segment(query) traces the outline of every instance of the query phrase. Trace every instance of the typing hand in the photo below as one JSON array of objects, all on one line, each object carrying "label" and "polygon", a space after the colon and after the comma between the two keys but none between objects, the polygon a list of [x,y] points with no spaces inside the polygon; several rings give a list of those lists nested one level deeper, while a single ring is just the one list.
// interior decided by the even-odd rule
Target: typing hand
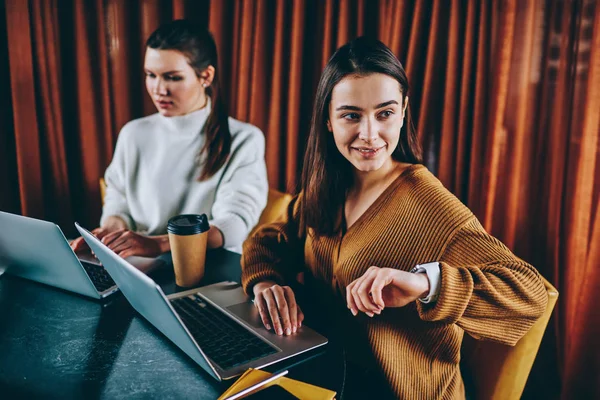
[{"label": "typing hand", "polygon": [[[75,253],[81,252],[90,251],[90,249],[85,241],[82,236],[70,242],[70,246]],[[97,228],[90,232],[101,240],[110,232],[107,228]]]},{"label": "typing hand", "polygon": [[269,281],[257,283],[253,288],[253,291],[255,296],[254,303],[258,309],[263,323],[266,329],[270,330],[272,325],[274,332],[280,335],[290,335],[296,332],[301,326],[304,319],[304,315],[296,302],[294,293],[289,286],[282,286]]},{"label": "typing hand", "polygon": [[104,236],[101,240],[103,244],[104,244],[121,257],[124,258],[131,256],[136,256],[155,257],[161,254],[161,249],[158,241],[150,237],[142,235],[132,231],[124,229],[120,229]]},{"label": "typing hand", "polygon": [[359,311],[366,313],[370,317],[380,313],[386,307],[403,307],[405,305],[425,296],[429,291],[429,280],[425,273],[412,273],[395,269],[372,266],[366,271],[364,275],[350,283],[346,288],[347,306],[355,317]]}]

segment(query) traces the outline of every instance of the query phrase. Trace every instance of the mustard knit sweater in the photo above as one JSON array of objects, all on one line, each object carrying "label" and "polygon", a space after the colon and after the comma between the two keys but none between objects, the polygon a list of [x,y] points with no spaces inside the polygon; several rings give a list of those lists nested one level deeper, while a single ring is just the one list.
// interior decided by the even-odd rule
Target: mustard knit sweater
[{"label": "mustard knit sweater", "polygon": [[[307,271],[336,298],[334,309],[354,324],[351,330],[347,325],[340,325],[344,335],[354,340],[356,344],[347,349],[348,357],[360,359],[366,354],[382,372],[394,393],[401,399],[445,399],[464,398],[464,387],[459,368],[460,350],[464,331],[475,338],[513,345],[526,333],[546,307],[547,294],[538,272],[530,265],[513,255],[507,247],[486,232],[474,215],[423,166],[413,165],[405,170],[343,235],[298,237],[298,197],[293,201],[283,222],[264,226],[244,243],[242,259],[242,282],[247,293],[259,281],[270,279],[284,284],[298,272]],[[440,296],[435,303],[425,304],[417,301],[401,308],[389,308],[371,318],[361,313],[353,318],[346,306],[345,287],[359,277],[372,265],[410,271],[416,264],[439,261],[441,276]]]}]

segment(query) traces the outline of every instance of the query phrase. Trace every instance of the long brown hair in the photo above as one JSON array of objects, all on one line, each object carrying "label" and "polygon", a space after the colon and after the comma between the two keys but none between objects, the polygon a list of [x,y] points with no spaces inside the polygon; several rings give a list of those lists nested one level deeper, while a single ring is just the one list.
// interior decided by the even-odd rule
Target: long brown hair
[{"label": "long brown hair", "polygon": [[[348,191],[353,183],[352,165],[344,158],[336,147],[332,133],[327,130],[332,89],[345,77],[349,75],[364,76],[375,73],[381,73],[390,76],[399,82],[403,97],[408,96],[409,90],[408,80],[402,65],[390,49],[378,40],[366,37],[359,37],[346,44],[335,52],[327,64],[318,84],[311,121],[309,138],[304,160],[301,183],[302,198],[299,207],[300,218],[299,233],[304,235],[310,227],[316,235],[332,235],[340,230],[339,213],[343,206]],[[422,163],[422,156],[411,114],[410,106],[408,104],[405,115],[405,123],[401,129],[398,145],[392,154],[392,158],[397,161],[415,164]]]},{"label": "long brown hair", "polygon": [[199,180],[206,180],[215,174],[226,162],[231,149],[231,134],[229,130],[227,106],[220,92],[219,71],[216,45],[213,37],[209,31],[188,20],[174,20],[161,26],[151,34],[146,43],[147,47],[159,50],[178,50],[187,58],[189,64],[195,71],[198,77],[208,66],[214,66],[215,74],[210,86],[206,89],[206,93],[211,99],[212,107],[204,128],[206,139],[205,143],[200,153],[200,159],[204,159]]}]

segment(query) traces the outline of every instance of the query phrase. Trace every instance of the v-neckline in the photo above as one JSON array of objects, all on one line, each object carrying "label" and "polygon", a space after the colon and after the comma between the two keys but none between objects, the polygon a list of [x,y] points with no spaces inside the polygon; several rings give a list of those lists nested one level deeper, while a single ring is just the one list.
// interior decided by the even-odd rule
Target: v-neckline
[{"label": "v-neckline", "polygon": [[384,190],[373,202],[354,222],[350,227],[347,228],[345,212],[345,200],[341,211],[342,215],[342,225],[341,234],[342,238],[348,235],[358,225],[376,209],[377,205],[387,198],[390,192],[396,189],[406,175],[422,166],[419,164],[413,164],[404,169]]}]

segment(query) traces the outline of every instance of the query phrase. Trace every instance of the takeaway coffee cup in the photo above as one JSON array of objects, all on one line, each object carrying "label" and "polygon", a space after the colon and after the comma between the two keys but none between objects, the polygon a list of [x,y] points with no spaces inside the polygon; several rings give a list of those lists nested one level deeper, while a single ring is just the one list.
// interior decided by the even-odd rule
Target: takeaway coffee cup
[{"label": "takeaway coffee cup", "polygon": [[169,220],[167,228],[172,255],[176,285],[183,287],[190,287],[195,285],[201,280],[204,275],[208,232],[209,228],[208,220],[206,215],[186,214],[173,217]]}]

